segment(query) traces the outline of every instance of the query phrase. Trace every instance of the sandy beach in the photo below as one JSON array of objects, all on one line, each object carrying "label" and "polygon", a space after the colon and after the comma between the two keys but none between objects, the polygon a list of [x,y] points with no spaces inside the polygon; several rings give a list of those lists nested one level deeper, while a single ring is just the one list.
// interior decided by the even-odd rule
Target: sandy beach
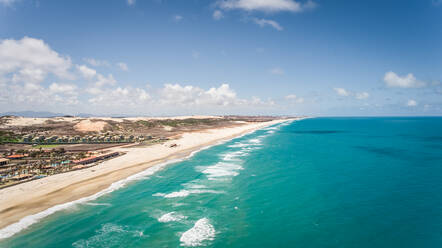
[{"label": "sandy beach", "polygon": [[[4,228],[12,224],[19,222],[24,217],[35,214],[57,205],[77,200],[97,193],[107,188],[113,183],[145,170],[157,164],[176,159],[183,158],[196,151],[204,147],[212,145],[222,141],[230,139],[255,130],[287,120],[276,120],[265,122],[247,123],[240,126],[220,128],[194,132],[184,133],[177,139],[168,141],[162,144],[158,144],[146,147],[134,147],[134,148],[122,147],[114,148],[111,150],[125,152],[125,155],[106,161],[96,166],[86,169],[55,175],[21,184],[0,190],[0,228]],[[177,147],[169,147],[173,144],[177,144]]]}]

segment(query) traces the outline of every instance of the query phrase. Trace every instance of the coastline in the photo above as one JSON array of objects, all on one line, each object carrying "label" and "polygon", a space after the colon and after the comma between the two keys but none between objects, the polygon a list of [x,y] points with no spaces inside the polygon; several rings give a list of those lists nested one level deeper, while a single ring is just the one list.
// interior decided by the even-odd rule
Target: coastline
[{"label": "coastline", "polygon": [[[126,154],[87,169],[56,175],[7,188],[0,191],[0,234],[0,239],[8,238],[44,218],[58,211],[79,203],[90,201],[122,187],[131,181],[143,178],[143,176],[150,175],[161,169],[168,164],[188,158],[198,151],[268,126],[287,121],[300,119],[283,119],[266,122],[248,123],[240,126],[212,129],[188,133],[183,133],[179,139],[143,148],[115,148],[110,150],[126,152]],[[177,144],[177,147],[170,148],[170,144]]]}]

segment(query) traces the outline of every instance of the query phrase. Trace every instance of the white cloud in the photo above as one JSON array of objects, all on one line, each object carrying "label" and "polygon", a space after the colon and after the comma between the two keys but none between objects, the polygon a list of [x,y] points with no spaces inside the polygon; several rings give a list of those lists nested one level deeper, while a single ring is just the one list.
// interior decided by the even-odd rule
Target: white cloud
[{"label": "white cloud", "polygon": [[8,39],[0,41],[0,100],[5,102],[6,107],[14,107],[21,105],[26,106],[27,108],[39,105],[50,106],[54,106],[54,102],[58,102],[56,106],[74,104],[78,103],[76,93],[73,89],[71,84],[60,84],[54,83],[47,87],[40,85],[50,76],[65,80],[75,79],[70,70],[72,67],[71,61],[68,57],[64,57],[55,52],[42,40],[26,37],[19,40]]},{"label": "white cloud", "polygon": [[349,96],[350,94],[351,93],[346,90],[347,89],[341,88],[334,88],[335,91],[338,95],[343,96]]},{"label": "white cloud", "polygon": [[136,0],[127,0],[127,4],[130,6],[134,5],[136,2]]},{"label": "white cloud", "polygon": [[387,72],[384,76],[384,81],[388,87],[407,88],[415,88],[424,87],[426,84],[423,82],[416,79],[412,73],[410,73],[405,76],[400,76],[395,73],[391,71]]},{"label": "white cloud", "polygon": [[41,40],[27,37],[25,37],[20,40],[5,39],[0,41],[0,76],[7,74],[13,74],[11,79],[15,82],[23,81],[30,82],[40,82],[44,80],[48,74],[53,74],[58,77],[63,78],[72,78],[72,76],[69,72],[71,65],[71,61],[69,58],[60,56],[57,52],[53,51],[50,47]]},{"label": "white cloud", "polygon": [[356,99],[357,99],[361,100],[366,99],[370,96],[368,92],[359,92],[361,93],[356,93],[356,97],[355,95]]},{"label": "white cloud", "polygon": [[83,60],[92,66],[96,67],[101,66],[108,66],[106,67],[110,66],[110,63],[106,60],[99,60],[92,58],[83,58]]},{"label": "white cloud", "polygon": [[179,15],[174,15],[173,18],[174,21],[179,22],[183,19],[183,16]]},{"label": "white cloud", "polygon": [[288,94],[290,95],[285,96],[286,99],[291,100],[295,99],[298,97],[294,94]]},{"label": "white cloud", "polygon": [[60,93],[70,95],[78,95],[77,86],[72,84],[64,84],[52,83],[49,87],[49,92],[52,94],[58,94]]},{"label": "white cloud", "polygon": [[90,79],[94,78],[97,74],[96,70],[90,68],[85,65],[76,65],[77,69],[82,75],[84,77],[88,79]]},{"label": "white cloud", "polygon": [[407,106],[412,107],[419,105],[418,104],[418,102],[412,99],[410,99],[409,101],[408,99]]},{"label": "white cloud", "polygon": [[283,29],[283,27],[277,22],[273,20],[263,19],[253,18],[255,19],[252,19],[254,23],[258,24],[261,27],[270,26],[279,31],[282,31]]},{"label": "white cloud", "polygon": [[250,105],[259,106],[257,105],[270,106],[275,104],[272,100],[264,101],[257,97],[253,97],[249,100],[238,98],[236,92],[227,84],[223,84],[218,87],[213,87],[207,90],[201,89],[201,88],[189,85],[183,86],[179,84],[165,84],[163,88],[160,91],[160,97],[158,101],[160,104],[173,106],[188,107],[203,107],[207,108],[209,107],[246,106]]},{"label": "white cloud", "polygon": [[294,94],[290,94],[284,97],[286,98],[286,99],[291,101],[293,102],[300,103],[304,103],[304,98],[300,98],[296,95]]},{"label": "white cloud", "polygon": [[112,74],[110,74],[106,77],[100,74],[97,74],[97,81],[95,82],[95,86],[100,87],[107,85],[114,85],[116,84],[116,80],[114,78]]},{"label": "white cloud", "polygon": [[[35,110],[40,109],[63,112],[68,109],[73,110],[69,105],[75,105],[76,111],[108,113],[110,112],[117,113],[140,112],[145,114],[148,106],[156,106],[159,114],[181,107],[191,107],[183,110],[197,113],[217,111],[221,114],[234,110],[244,111],[256,106],[271,106],[275,104],[271,99],[263,100],[257,97],[246,99],[239,98],[236,93],[227,83],[208,89],[203,89],[193,86],[182,86],[178,84],[166,84],[159,94],[152,97],[145,88],[136,88],[126,85],[118,84],[112,74],[104,75],[91,66],[109,65],[108,61],[102,61],[90,58],[83,58],[89,64],[72,64],[70,58],[59,55],[41,40],[26,37],[20,40],[0,40],[0,108],[6,110],[31,109]],[[198,58],[200,53],[193,51],[192,56]],[[52,81],[49,85],[48,80]],[[63,81],[68,80],[72,82]]]},{"label": "white cloud", "polygon": [[94,91],[95,96],[89,99],[89,102],[95,105],[112,106],[123,108],[126,106],[135,106],[147,103],[151,98],[151,97],[145,90],[140,88],[122,87],[118,87],[114,89],[107,89],[95,92]]},{"label": "white cloud", "polygon": [[292,0],[221,0],[216,3],[221,8],[227,10],[238,9],[246,11],[252,11],[275,12],[285,11],[294,12],[301,12],[305,10],[315,8],[317,4],[310,0],[303,4],[299,2]]},{"label": "white cloud", "polygon": [[222,12],[223,11],[217,10],[216,9],[213,13],[212,17],[214,18],[212,19],[218,20],[222,19],[224,16]]},{"label": "white cloud", "polygon": [[126,63],[120,62],[117,64],[120,69],[124,71],[128,71],[129,69]]},{"label": "white cloud", "polygon": [[200,88],[192,86],[182,86],[178,84],[165,84],[164,88],[161,91],[161,101],[164,103],[169,103],[187,105],[220,105],[225,106],[229,105],[236,104],[236,93],[232,90],[230,88],[228,84],[222,84],[220,87],[216,88],[213,87],[206,91]]},{"label": "white cloud", "polygon": [[276,68],[272,68],[270,71],[271,74],[278,75],[283,75],[285,74],[284,70],[278,67],[274,67]]}]

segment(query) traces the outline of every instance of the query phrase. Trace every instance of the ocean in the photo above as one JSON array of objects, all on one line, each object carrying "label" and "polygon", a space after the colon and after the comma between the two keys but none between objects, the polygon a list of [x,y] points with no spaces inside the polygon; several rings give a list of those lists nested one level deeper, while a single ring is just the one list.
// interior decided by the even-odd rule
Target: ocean
[{"label": "ocean", "polygon": [[[315,118],[278,124],[203,150],[184,160],[158,166],[114,185],[107,191],[76,204],[70,204],[10,237],[0,241],[0,247],[182,247],[191,246],[222,247],[379,247],[442,247],[442,118],[430,117],[406,117],[380,118]],[[21,226],[15,226],[17,232]]]}]

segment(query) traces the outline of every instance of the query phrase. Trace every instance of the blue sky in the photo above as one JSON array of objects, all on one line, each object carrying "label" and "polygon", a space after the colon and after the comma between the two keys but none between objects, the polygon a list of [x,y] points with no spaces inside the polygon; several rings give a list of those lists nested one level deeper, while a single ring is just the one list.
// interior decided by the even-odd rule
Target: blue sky
[{"label": "blue sky", "polygon": [[49,0],[0,0],[0,112],[29,110],[62,112],[71,114],[86,113],[109,115],[245,114],[312,115],[442,115],[442,1],[432,0],[399,1],[265,0],[189,0],[185,1],[159,0],[63,1]]}]

